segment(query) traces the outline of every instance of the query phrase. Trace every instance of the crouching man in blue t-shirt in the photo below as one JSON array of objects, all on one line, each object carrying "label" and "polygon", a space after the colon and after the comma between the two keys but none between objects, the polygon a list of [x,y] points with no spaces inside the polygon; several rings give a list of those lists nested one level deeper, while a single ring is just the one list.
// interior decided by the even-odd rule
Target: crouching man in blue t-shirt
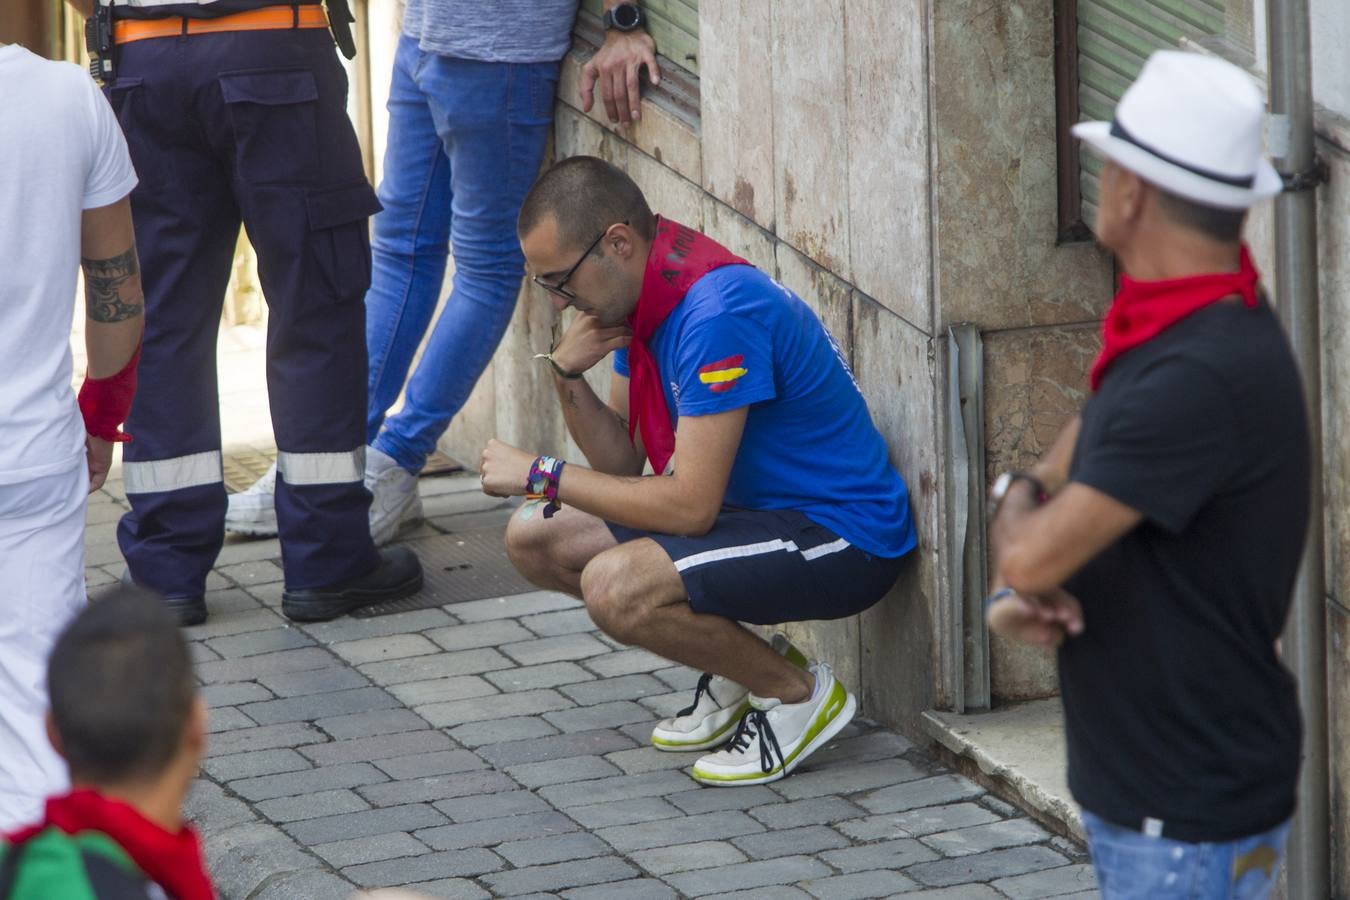
[{"label": "crouching man in blue t-shirt", "polygon": [[[694,778],[715,785],[753,784],[782,779],[853,717],[857,704],[824,663],[810,663],[782,637],[768,643],[740,625],[847,617],[870,607],[891,588],[916,541],[905,483],[888,462],[887,450],[837,345],[811,310],[781,285],[698,232],[653,214],[640,190],[624,173],[597,158],[575,156],[543,174],[523,204],[517,227],[529,270],[561,310],[571,305],[580,313],[549,356],[568,428],[593,468],[586,468],[490,441],[480,469],[486,493],[529,497],[507,529],[507,547],[514,564],[536,585],[580,596],[595,623],[610,636],[703,671],[692,705],[654,727],[653,744],[661,750],[711,750],[694,765]],[[580,377],[613,351],[615,357],[608,405]],[[661,477],[642,476],[647,460]]]}]

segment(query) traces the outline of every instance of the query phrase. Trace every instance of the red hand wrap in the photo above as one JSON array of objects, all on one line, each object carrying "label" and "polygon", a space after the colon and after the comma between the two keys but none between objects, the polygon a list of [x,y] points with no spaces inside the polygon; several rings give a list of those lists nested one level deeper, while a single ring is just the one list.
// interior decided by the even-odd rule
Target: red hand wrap
[{"label": "red hand wrap", "polygon": [[116,374],[106,378],[96,379],[87,376],[78,394],[78,404],[83,416],[87,434],[111,442],[129,442],[133,437],[118,430],[128,416],[137,385],[137,371],[141,348],[139,343],[129,362]]}]

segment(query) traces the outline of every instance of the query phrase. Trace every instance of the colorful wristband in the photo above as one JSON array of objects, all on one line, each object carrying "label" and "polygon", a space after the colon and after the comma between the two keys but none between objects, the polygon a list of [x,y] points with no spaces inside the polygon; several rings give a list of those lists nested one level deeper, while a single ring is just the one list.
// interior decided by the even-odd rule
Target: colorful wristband
[{"label": "colorful wristband", "polygon": [[132,440],[132,436],[120,431],[120,427],[127,419],[137,387],[137,373],[141,347],[140,343],[128,362],[118,373],[106,378],[94,379],[87,376],[78,394],[77,401],[83,417],[87,433],[108,442],[128,442]]},{"label": "colorful wristband", "polygon": [[565,464],[562,460],[549,456],[539,456],[532,465],[526,482],[526,500],[546,500],[543,510],[544,519],[551,518],[561,507],[561,503],[558,499],[561,472]]}]

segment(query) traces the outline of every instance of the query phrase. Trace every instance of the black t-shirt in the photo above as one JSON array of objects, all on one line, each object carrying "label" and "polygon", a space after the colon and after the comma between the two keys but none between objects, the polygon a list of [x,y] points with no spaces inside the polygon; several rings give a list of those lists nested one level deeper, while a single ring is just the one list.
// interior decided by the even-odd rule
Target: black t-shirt
[{"label": "black t-shirt", "polygon": [[1086,407],[1069,479],[1096,489],[1144,514],[1141,524],[1089,563],[1064,586],[1082,602],[1086,631],[1062,644],[1058,662],[1067,727],[1070,788],[1085,809],[1120,825],[1142,829],[1146,819],[1162,820],[1164,836],[1187,841],[1224,841],[1258,833],[1285,821],[1293,812],[1302,732],[1293,678],[1277,657],[1274,645],[1285,622],[1308,524],[1310,482],[1309,439],[1302,386],[1288,342],[1265,300],[1254,310],[1228,300],[1203,309],[1117,359]]}]

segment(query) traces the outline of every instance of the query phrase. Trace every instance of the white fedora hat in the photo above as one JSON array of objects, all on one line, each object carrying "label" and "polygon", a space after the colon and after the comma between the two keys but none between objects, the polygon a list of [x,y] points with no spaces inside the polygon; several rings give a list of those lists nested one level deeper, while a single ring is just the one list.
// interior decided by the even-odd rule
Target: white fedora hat
[{"label": "white fedora hat", "polygon": [[1113,122],[1086,122],[1075,125],[1072,132],[1100,153],[1162,189],[1203,205],[1242,210],[1281,192],[1282,179],[1263,154],[1262,137],[1264,102],[1256,84],[1240,68],[1216,58],[1178,51],[1161,51],[1154,53],[1117,105]]}]

